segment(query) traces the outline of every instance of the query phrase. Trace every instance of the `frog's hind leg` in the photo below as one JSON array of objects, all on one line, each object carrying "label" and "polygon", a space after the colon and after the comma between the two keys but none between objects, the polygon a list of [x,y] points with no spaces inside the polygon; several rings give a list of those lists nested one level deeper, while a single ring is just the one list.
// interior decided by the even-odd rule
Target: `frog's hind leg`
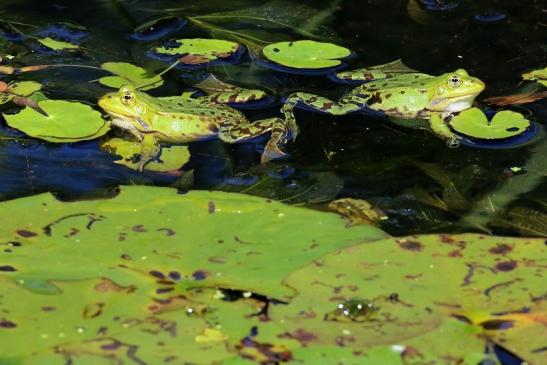
[{"label": "frog's hind leg", "polygon": [[223,141],[229,143],[235,143],[245,141],[264,134],[267,133],[271,133],[270,139],[268,140],[261,158],[261,162],[265,163],[269,161],[286,155],[279,147],[280,144],[284,144],[286,141],[288,130],[287,126],[284,120],[280,118],[271,118],[256,121],[226,126],[221,126],[218,133],[219,138]]},{"label": "frog's hind leg", "polygon": [[297,93],[290,95],[286,100],[282,108],[282,113],[284,114],[287,125],[297,128],[293,110],[297,104],[302,104],[312,109],[333,115],[343,115],[360,110],[366,107],[366,95],[358,95],[350,94],[336,102],[324,97],[302,92],[297,92]]}]

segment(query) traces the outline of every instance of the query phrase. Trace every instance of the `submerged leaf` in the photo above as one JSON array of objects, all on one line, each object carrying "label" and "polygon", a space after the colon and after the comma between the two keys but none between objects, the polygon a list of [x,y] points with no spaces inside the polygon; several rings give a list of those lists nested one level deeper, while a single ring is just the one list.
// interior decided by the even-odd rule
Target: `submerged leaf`
[{"label": "submerged leaf", "polygon": [[48,116],[43,115],[31,107],[27,107],[23,110],[16,114],[3,114],[6,121],[9,126],[20,130],[29,136],[59,143],[66,142],[72,142],[97,138],[105,134],[109,129],[109,125],[104,121],[99,112],[84,104],[76,102],[71,102],[60,100],[44,100],[38,102],[38,105]]},{"label": "submerged leaf", "polygon": [[118,88],[129,83],[142,90],[149,90],[161,86],[163,83],[163,79],[159,76],[151,74],[143,68],[129,63],[121,62],[109,62],[101,65],[101,68],[111,72],[118,76],[109,76],[100,78],[99,82],[103,85],[114,88]]},{"label": "submerged leaf", "polygon": [[79,46],[68,42],[60,41],[54,39],[50,37],[46,37],[46,38],[37,39],[39,43],[51,49],[56,51],[67,50],[72,50],[77,49],[80,47]]},{"label": "submerged leaf", "polygon": [[[163,146],[159,157],[159,161],[153,161],[147,164],[143,170],[162,172],[167,172],[177,170],[189,161],[190,157],[190,153],[187,146]],[[138,142],[124,140],[120,138],[112,138],[102,143],[101,148],[106,150],[121,157],[121,159],[114,162],[128,167],[132,169],[137,170],[139,166],[139,158],[137,157],[141,151],[141,144]]]},{"label": "submerged leaf", "polygon": [[449,122],[450,126],[456,131],[469,137],[484,139],[502,139],[518,135],[526,131],[527,128],[530,127],[530,121],[525,118],[522,114],[507,110],[501,111],[495,114],[490,122],[479,108],[471,108],[460,113],[452,118]]},{"label": "submerged leaf", "polygon": [[339,59],[347,57],[352,53],[349,49],[330,43],[319,42],[311,40],[300,40],[298,41],[273,43],[263,48],[263,54],[269,60],[287,67],[307,69],[316,69],[333,67],[342,64]]}]

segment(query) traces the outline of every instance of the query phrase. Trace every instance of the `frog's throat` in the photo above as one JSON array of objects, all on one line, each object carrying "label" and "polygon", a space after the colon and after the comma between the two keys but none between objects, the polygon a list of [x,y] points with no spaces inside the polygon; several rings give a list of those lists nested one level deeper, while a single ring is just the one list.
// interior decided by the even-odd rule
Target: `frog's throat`
[{"label": "frog's throat", "polygon": [[439,98],[432,100],[430,104],[429,109],[433,111],[457,112],[465,110],[470,108],[473,104],[477,94],[472,94],[470,95],[466,95],[448,98]]},{"label": "frog's throat", "polygon": [[108,111],[110,112],[107,112],[111,117],[113,121],[120,120],[131,123],[132,122],[129,121],[134,120],[142,127],[144,131],[148,131],[152,129],[151,128],[149,124],[148,124],[143,120],[139,117],[132,116],[128,116],[121,114],[112,112]]}]

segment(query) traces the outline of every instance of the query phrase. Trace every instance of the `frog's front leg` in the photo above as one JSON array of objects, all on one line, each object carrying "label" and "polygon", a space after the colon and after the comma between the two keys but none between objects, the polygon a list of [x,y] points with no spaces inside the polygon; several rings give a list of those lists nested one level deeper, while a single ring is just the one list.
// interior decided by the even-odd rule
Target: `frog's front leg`
[{"label": "frog's front leg", "polygon": [[142,135],[140,161],[138,167],[138,171],[143,171],[145,165],[157,157],[161,151],[161,147],[158,141],[154,135],[150,133],[146,133]]},{"label": "frog's front leg", "polygon": [[[363,109],[366,105],[365,103],[366,99],[361,95],[354,95],[350,94],[344,97],[338,103],[327,98],[303,92],[297,92],[297,93],[290,95],[286,100],[283,106],[282,111],[285,117],[286,123],[293,129],[299,130],[298,129],[293,111],[295,106],[298,104],[302,104],[315,110],[333,115],[343,115]],[[293,135],[293,139],[297,136]]]},{"label": "frog's front leg", "polygon": [[269,161],[286,155],[279,147],[279,145],[284,144],[290,130],[283,119],[279,118],[271,118],[252,122],[229,125],[222,125],[219,129],[218,135],[221,140],[228,143],[235,143],[245,141],[264,134],[270,132],[271,134],[270,138],[267,143],[261,158],[261,162],[265,163]]},{"label": "frog's front leg", "polygon": [[450,117],[450,113],[438,113],[432,112],[428,121],[430,130],[437,136],[445,140],[447,146],[451,148],[459,147],[461,138],[453,132],[445,121],[445,118]]}]

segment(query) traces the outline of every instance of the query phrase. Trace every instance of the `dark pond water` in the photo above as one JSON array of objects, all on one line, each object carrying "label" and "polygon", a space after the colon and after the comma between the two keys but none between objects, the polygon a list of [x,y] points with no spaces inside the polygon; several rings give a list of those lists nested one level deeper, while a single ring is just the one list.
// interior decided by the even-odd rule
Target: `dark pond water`
[{"label": "dark pond water", "polygon": [[[48,191],[54,192],[65,200],[109,196],[119,184],[152,184],[182,189],[212,189],[243,192],[323,209],[333,199],[346,197],[367,199],[390,216],[381,227],[392,234],[486,230],[500,234],[547,235],[545,144],[541,137],[526,145],[507,149],[447,148],[444,142],[424,131],[404,129],[383,120],[358,113],[336,118],[298,109],[296,116],[302,132],[295,142],[287,145],[288,159],[259,165],[262,141],[237,145],[227,145],[217,141],[195,143],[190,146],[193,159],[183,168],[184,174],[139,173],[113,163],[115,157],[99,149],[99,140],[70,144],[52,144],[27,138],[3,125],[3,137],[0,143],[0,196],[3,200]],[[32,34],[59,22],[68,22],[85,27],[81,53],[51,54],[23,40],[10,41],[4,37],[2,53],[16,55],[19,65],[66,63],[97,66],[106,61],[126,61],[160,72],[167,64],[148,58],[147,50],[171,38],[213,37],[228,38],[236,34],[252,35],[266,42],[303,38],[298,32],[299,27],[309,29],[310,23],[323,24],[313,32],[353,50],[355,54],[347,68],[385,63],[400,58],[410,67],[435,76],[461,67],[485,82],[488,87],[479,98],[513,93],[523,86],[519,74],[545,66],[547,46],[544,2],[536,1],[425,1],[432,11],[414,1],[304,1],[276,3],[241,19],[238,14],[257,3],[253,1],[46,1],[2,0],[1,20],[22,23],[16,27],[24,33]],[[237,65],[219,65],[199,70],[173,70],[166,75],[167,84],[149,93],[157,96],[176,95],[210,72],[225,81],[248,87],[263,88],[280,99],[296,90],[306,90],[336,99],[352,87],[333,83],[328,77],[288,74],[260,67],[246,54]],[[73,68],[55,68],[40,72],[4,77],[4,81],[16,79],[36,80],[43,83],[50,98],[84,101],[95,106],[98,98],[109,90],[95,82],[88,82],[104,75],[95,71]],[[545,100],[519,106],[518,110],[540,125],[544,123],[547,113]],[[153,31],[132,38],[133,29],[149,20],[166,16],[179,16],[182,23],[163,22]],[[278,116],[281,103],[277,102],[268,107],[245,111],[250,119]],[[212,19],[206,15],[221,12],[231,16]],[[514,167],[523,168],[522,173],[511,172]],[[4,111],[14,107],[5,104]]]}]

